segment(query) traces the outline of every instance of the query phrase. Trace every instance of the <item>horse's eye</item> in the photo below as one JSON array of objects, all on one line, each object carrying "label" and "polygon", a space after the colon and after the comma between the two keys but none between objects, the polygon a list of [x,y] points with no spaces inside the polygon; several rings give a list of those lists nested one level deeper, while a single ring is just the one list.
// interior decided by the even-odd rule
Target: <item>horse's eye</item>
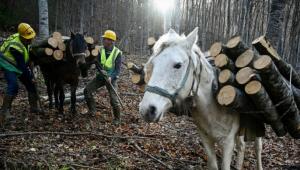
[{"label": "horse's eye", "polygon": [[174,68],[178,69],[181,68],[182,64],[180,63],[176,63],[174,66]]}]

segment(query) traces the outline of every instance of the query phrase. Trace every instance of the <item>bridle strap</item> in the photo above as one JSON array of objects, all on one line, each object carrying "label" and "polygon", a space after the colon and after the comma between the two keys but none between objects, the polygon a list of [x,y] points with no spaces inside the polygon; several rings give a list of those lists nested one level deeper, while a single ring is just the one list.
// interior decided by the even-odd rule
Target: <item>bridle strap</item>
[{"label": "bridle strap", "polygon": [[[170,93],[166,90],[156,86],[151,86],[147,85],[145,89],[146,93],[147,91],[149,92],[157,94],[167,98],[171,101],[174,106],[176,103],[176,99],[180,91],[184,86],[188,78],[192,64],[191,58],[189,56],[189,62],[185,75],[180,84],[179,88],[172,94]],[[192,86],[193,88],[193,85]]]},{"label": "bridle strap", "polygon": [[72,52],[72,56],[74,57],[81,56],[85,56],[86,58],[86,53],[77,53],[73,54]]}]

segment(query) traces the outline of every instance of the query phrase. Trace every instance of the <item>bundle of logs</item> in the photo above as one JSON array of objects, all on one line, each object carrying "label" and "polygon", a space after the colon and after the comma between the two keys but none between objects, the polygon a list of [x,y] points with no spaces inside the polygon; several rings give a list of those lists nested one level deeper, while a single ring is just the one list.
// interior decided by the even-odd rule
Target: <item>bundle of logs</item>
[{"label": "bundle of logs", "polygon": [[[41,61],[46,64],[61,60],[64,58],[64,53],[66,50],[66,44],[65,42],[70,38],[66,36],[62,36],[61,33],[57,32],[53,32],[53,34],[48,38],[47,39],[33,42],[30,52],[35,56],[39,56]],[[98,55],[100,46],[94,44],[94,38],[88,36],[84,38],[88,46],[88,48],[86,51],[86,57],[94,56],[93,57],[99,56]]]},{"label": "bundle of logs", "polygon": [[283,136],[288,132],[293,138],[300,139],[300,118],[299,114],[300,104],[300,75],[294,70],[292,66],[284,61],[264,36],[259,37],[252,42],[252,44],[256,50],[255,51],[247,47],[239,36],[235,36],[228,41],[226,45],[224,45],[220,42],[216,42],[211,46],[210,51],[211,54],[214,59],[214,65],[218,68],[219,72],[218,76],[219,88],[217,95],[217,102],[221,105],[227,107],[245,115],[251,115],[261,122],[269,124],[277,135],[278,136]]}]

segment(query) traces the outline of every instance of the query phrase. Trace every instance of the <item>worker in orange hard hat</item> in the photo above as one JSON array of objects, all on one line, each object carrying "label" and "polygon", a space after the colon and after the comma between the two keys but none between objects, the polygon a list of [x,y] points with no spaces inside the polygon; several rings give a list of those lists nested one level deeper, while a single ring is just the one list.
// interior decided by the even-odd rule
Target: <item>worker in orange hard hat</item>
[{"label": "worker in orange hard hat", "polygon": [[[97,57],[97,62],[102,66],[103,70],[107,76],[107,80],[111,83],[114,89],[117,89],[117,81],[121,68],[121,63],[122,51],[115,46],[115,42],[117,39],[116,33],[111,30],[106,30],[102,36],[103,40],[103,46],[100,47],[99,52],[99,57]],[[98,74],[95,79],[88,83],[84,90],[85,99],[89,110],[89,113],[93,115],[96,111],[96,105],[92,93],[101,87],[105,85],[109,92],[110,98],[110,103],[112,107],[114,117],[113,124],[120,124],[120,109],[119,102],[117,96],[113,91],[112,87],[108,85],[104,78],[103,78],[101,74]]]},{"label": "worker in orange hard hat", "polygon": [[18,78],[26,88],[28,92],[28,97],[30,108],[32,112],[38,112],[40,111],[37,106],[38,97],[36,88],[34,84],[34,78],[31,70],[29,66],[29,46],[32,42],[36,35],[35,31],[29,24],[25,23],[20,23],[18,27],[18,32],[8,37],[0,47],[0,69],[4,70],[4,75],[7,82],[7,88],[3,103],[1,108],[0,115],[0,124],[4,122],[4,120],[11,120],[15,118],[10,113],[10,111],[12,102],[18,92]]}]

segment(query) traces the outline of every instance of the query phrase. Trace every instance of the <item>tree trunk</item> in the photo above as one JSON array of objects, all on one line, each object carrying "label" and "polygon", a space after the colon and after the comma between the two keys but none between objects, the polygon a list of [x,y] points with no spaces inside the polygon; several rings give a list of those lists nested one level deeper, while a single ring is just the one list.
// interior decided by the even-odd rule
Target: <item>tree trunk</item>
[{"label": "tree trunk", "polygon": [[272,0],[270,13],[269,14],[269,19],[267,27],[266,36],[277,50],[280,49],[278,48],[281,40],[282,34],[282,30],[284,15],[284,10],[286,1],[284,0]]},{"label": "tree trunk", "polygon": [[271,98],[273,102],[276,106],[276,108],[280,116],[290,135],[298,140],[300,137],[300,120],[299,111],[297,106],[294,100],[294,97],[292,91],[284,79],[278,71],[273,63],[271,57],[264,55],[254,62],[254,68],[259,71],[263,84]]},{"label": "tree trunk", "polygon": [[48,4],[47,0],[38,0],[39,12],[39,37],[40,39],[44,39],[49,37],[49,29],[48,12]]},{"label": "tree trunk", "polygon": [[214,62],[216,67],[220,68],[221,69],[228,69],[232,71],[233,72],[235,72],[235,66],[233,62],[230,58],[226,57],[228,56],[224,54],[220,54],[216,56]]},{"label": "tree trunk", "polygon": [[258,112],[263,115],[264,119],[271,125],[274,131],[279,137],[283,136],[287,133],[282,122],[281,123],[280,118],[274,105],[272,101],[266,91],[262,85],[259,81],[254,80],[254,81],[249,82],[245,87],[245,93],[249,95],[256,107],[259,111]]}]

